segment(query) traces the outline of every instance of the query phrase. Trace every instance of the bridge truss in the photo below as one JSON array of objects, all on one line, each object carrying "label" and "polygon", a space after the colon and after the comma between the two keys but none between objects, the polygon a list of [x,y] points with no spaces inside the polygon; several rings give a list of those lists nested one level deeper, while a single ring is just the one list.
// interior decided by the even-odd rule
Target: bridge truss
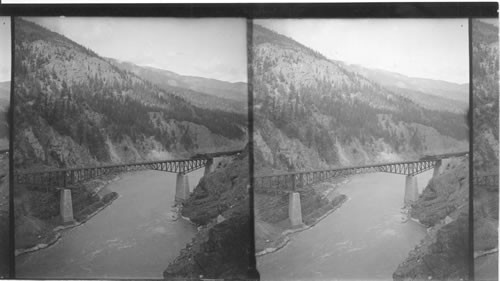
[{"label": "bridge truss", "polygon": [[19,172],[15,173],[14,178],[15,182],[19,184],[24,184],[33,186],[57,188],[71,188],[71,185],[82,182],[113,172],[141,170],[148,169],[176,173],[188,173],[206,166],[210,159],[182,159],[178,160],[154,161],[126,164],[108,165],[80,168],[60,169],[44,171],[28,172]]},{"label": "bridge truss", "polygon": [[14,173],[14,182],[18,184],[23,184],[31,186],[60,189],[61,188],[75,188],[70,185],[82,182],[113,172],[141,170],[149,169],[167,172],[185,174],[202,168],[213,163],[213,158],[227,156],[237,155],[243,152],[243,150],[236,150],[198,154],[188,159],[165,160],[141,162],[124,164],[105,165],[89,167],[62,169],[47,170],[39,171],[18,171]]},{"label": "bridge truss", "polygon": [[316,170],[297,172],[291,172],[268,175],[258,175],[254,176],[254,188],[255,192],[270,193],[286,192],[287,193],[296,191],[308,186],[323,182],[333,178],[352,175],[379,172],[391,173],[404,175],[413,176],[434,168],[436,165],[440,165],[442,160],[446,158],[468,156],[468,152],[460,152],[431,156],[427,156],[415,161],[395,162],[369,165],[327,169],[321,170]]}]

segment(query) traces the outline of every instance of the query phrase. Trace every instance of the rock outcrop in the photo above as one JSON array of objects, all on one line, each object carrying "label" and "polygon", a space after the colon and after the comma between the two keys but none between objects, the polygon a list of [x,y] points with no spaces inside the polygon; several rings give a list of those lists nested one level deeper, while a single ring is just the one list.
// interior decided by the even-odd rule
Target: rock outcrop
[{"label": "rock outcrop", "polygon": [[469,213],[469,159],[454,159],[445,164],[444,170],[430,181],[417,201],[411,207],[410,215],[428,228],[428,232],[425,238],[410,252],[408,257],[398,267],[393,275],[393,280],[422,280],[426,279],[441,280],[467,280],[469,275],[469,229],[468,225]]},{"label": "rock outcrop", "polygon": [[[187,201],[183,203],[181,214],[199,226],[199,231],[193,239],[173,262],[167,268],[164,272],[165,279],[186,278],[217,278],[240,279],[249,278],[249,272],[250,260],[254,258],[251,248],[252,240],[250,224],[249,192],[248,188],[249,182],[248,149],[228,162],[224,162],[213,172],[203,177]],[[220,220],[221,216],[225,220]]]}]

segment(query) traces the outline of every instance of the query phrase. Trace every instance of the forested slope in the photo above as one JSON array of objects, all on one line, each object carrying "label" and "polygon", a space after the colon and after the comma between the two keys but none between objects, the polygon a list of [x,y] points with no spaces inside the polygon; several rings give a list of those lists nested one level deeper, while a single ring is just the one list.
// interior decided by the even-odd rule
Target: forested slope
[{"label": "forested slope", "polygon": [[246,142],[246,115],[202,108],[194,106],[181,97],[164,90],[132,73],[120,69],[90,50],[60,35],[28,21],[18,18],[14,21],[16,25],[15,56],[15,152],[15,164],[17,168],[30,168],[36,166],[65,167],[102,163],[130,162],[144,159],[169,158],[189,155],[200,152],[241,148]]}]

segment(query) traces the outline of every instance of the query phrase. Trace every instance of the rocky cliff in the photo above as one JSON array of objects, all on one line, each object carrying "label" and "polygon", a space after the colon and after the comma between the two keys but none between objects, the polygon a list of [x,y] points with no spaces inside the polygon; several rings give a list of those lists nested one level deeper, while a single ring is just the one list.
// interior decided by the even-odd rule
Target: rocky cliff
[{"label": "rocky cliff", "polygon": [[248,149],[231,159],[224,161],[211,173],[203,177],[200,182],[182,207],[182,215],[200,227],[197,234],[181,253],[167,268],[164,272],[165,279],[184,278],[217,278],[240,279],[249,278],[249,271],[250,259],[254,259],[254,253],[250,251],[252,242],[251,238],[249,198],[249,182]]},{"label": "rocky cliff", "polygon": [[469,275],[469,229],[468,225],[469,217],[469,158],[464,159],[454,159],[445,164],[442,172],[431,180],[418,199],[411,207],[411,217],[417,220],[428,228],[426,237],[410,252],[408,257],[398,267],[393,275],[393,280],[467,280]]}]

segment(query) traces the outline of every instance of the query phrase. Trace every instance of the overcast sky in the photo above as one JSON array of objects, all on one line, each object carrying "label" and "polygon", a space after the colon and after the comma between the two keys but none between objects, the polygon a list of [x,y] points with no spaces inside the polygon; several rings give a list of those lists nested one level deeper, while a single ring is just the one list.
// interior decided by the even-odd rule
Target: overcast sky
[{"label": "overcast sky", "polygon": [[255,23],[271,29],[279,33],[287,36],[311,48],[320,52],[328,58],[354,64],[396,72],[412,77],[428,78],[459,83],[468,83],[469,78],[468,23],[468,19],[324,19],[302,19],[280,20],[256,20]]},{"label": "overcast sky", "polygon": [[198,76],[233,82],[247,82],[246,33],[246,23],[244,19],[185,19],[163,18],[95,18],[45,17],[47,18],[25,18],[58,33],[62,34],[80,44],[90,48],[100,55],[134,63],[143,66],[150,66],[168,70],[184,75]]},{"label": "overcast sky", "polygon": [[8,81],[11,80],[11,42],[10,37],[11,39],[10,17],[0,17],[0,82]]}]

